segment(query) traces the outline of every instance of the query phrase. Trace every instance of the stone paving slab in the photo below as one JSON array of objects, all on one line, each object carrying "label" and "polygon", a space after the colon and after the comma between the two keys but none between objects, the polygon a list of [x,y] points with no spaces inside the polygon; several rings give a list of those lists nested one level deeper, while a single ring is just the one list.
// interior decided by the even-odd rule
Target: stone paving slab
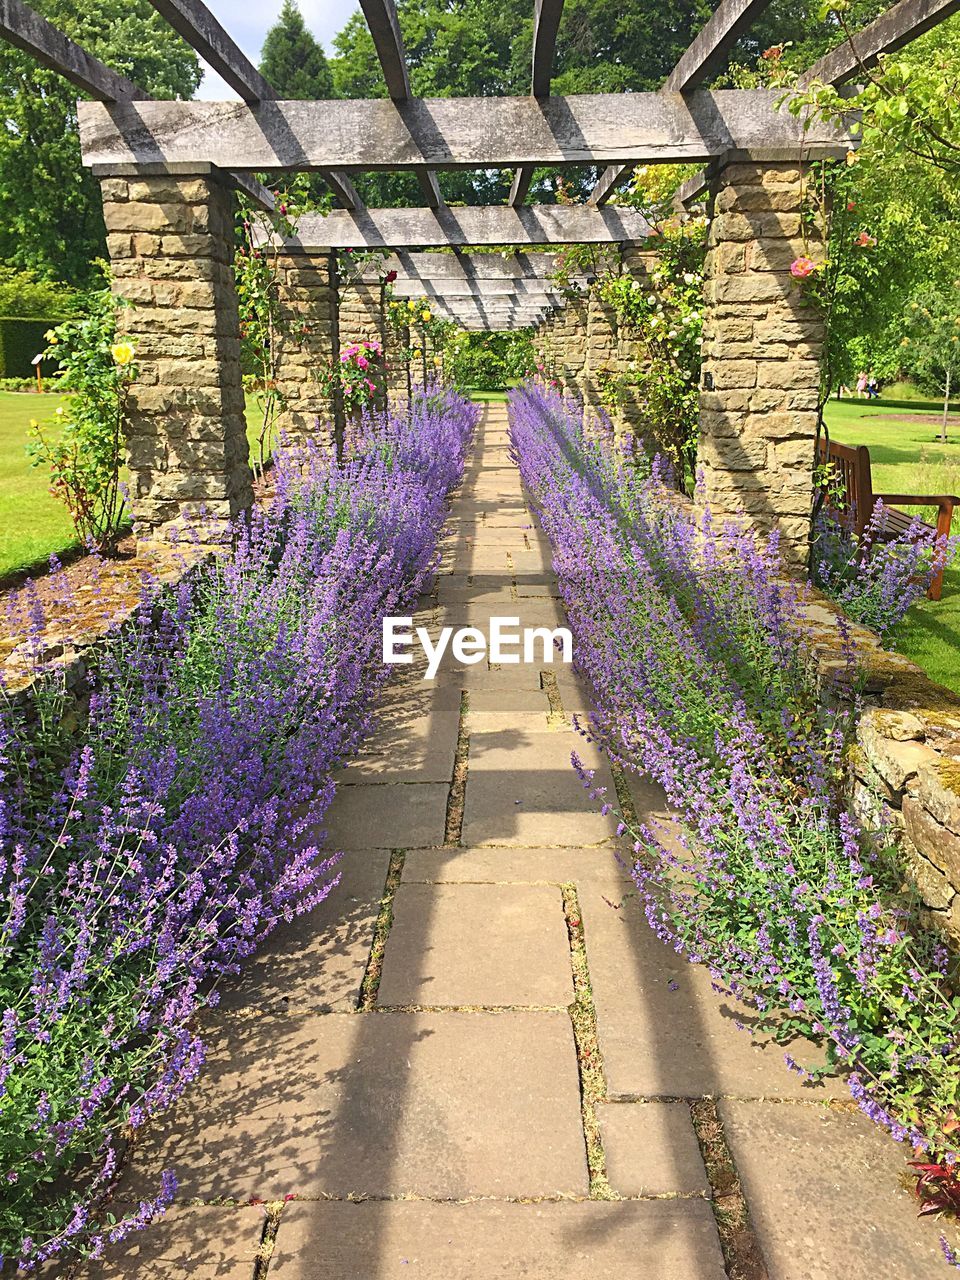
[{"label": "stone paving slab", "polygon": [[394,897],[393,922],[387,943],[377,1001],[379,1005],[535,1006],[567,1007],[574,999],[569,944],[560,890],[556,887],[523,885],[401,883]]},{"label": "stone paving slab", "polygon": [[279,926],[255,956],[245,962],[242,972],[221,986],[221,1009],[250,1008],[296,1010],[353,1010],[357,1005],[384,890],[390,855],[388,850],[347,850],[337,867],[341,880],[316,909],[288,924]]},{"label": "stone paving slab", "polygon": [[577,1065],[570,1019],[566,1012],[448,1013],[375,1012],[297,1017],[221,1018],[211,1026],[206,1071],[155,1133],[145,1135],[135,1152],[123,1195],[134,1200],[169,1166],[178,1169],[178,1199],[281,1199],[285,1196],[417,1196],[437,1198],[583,1196],[588,1187]]},{"label": "stone paving slab", "polygon": [[449,785],[440,783],[399,783],[340,785],[323,824],[328,833],[327,846],[334,850],[340,847],[375,847],[408,848],[441,845],[444,839]]},{"label": "stone paving slab", "polygon": [[433,689],[428,681],[391,688],[380,705],[377,727],[365,744],[363,750],[341,776],[343,781],[353,783],[366,778],[382,781],[393,779],[414,783],[427,782],[449,782],[452,775],[459,729],[460,705],[459,691],[452,689]]},{"label": "stone paving slab", "polygon": [[[698,1097],[708,1095],[809,1099],[850,1096],[837,1079],[814,1087],[784,1065],[784,1048],[771,1043],[763,1047],[735,1025],[737,1019],[748,1023],[750,1013],[713,992],[708,970],[688,963],[655,937],[634,894],[618,905],[598,888],[585,883],[580,896],[589,967],[609,1095],[613,1098]],[[789,1050],[799,1062],[821,1061],[818,1049],[800,1042]]]},{"label": "stone paving slab", "polygon": [[701,1200],[620,1203],[436,1204],[417,1202],[368,1203],[293,1203],[283,1209],[269,1280],[486,1280],[662,1280],[726,1280],[710,1207]]},{"label": "stone paving slab", "polygon": [[608,1103],[599,1108],[599,1118],[606,1161],[607,1178],[612,1188],[623,1197],[655,1196],[673,1193],[710,1195],[711,1191],[688,1105],[682,1103],[655,1102],[651,1103]]},{"label": "stone paving slab", "polygon": [[403,883],[481,883],[514,884],[545,883],[558,885],[572,883],[576,885],[586,880],[600,883],[610,901],[619,903],[623,895],[630,892],[629,874],[617,861],[612,847],[603,845],[589,848],[454,848],[412,851],[406,857],[403,874]]},{"label": "stone paving slab", "polygon": [[256,1262],[265,1222],[265,1210],[261,1207],[175,1207],[144,1231],[135,1232],[109,1251],[105,1259],[82,1267],[78,1280],[254,1280]]},{"label": "stone paving slab", "polygon": [[752,1221],[772,1280],[867,1280],[941,1280],[948,1274],[937,1239],[946,1224],[953,1247],[958,1247],[960,1234],[949,1224],[917,1220],[917,1201],[899,1186],[908,1152],[861,1115],[813,1106],[724,1100],[720,1105],[720,1114],[746,1196]]}]

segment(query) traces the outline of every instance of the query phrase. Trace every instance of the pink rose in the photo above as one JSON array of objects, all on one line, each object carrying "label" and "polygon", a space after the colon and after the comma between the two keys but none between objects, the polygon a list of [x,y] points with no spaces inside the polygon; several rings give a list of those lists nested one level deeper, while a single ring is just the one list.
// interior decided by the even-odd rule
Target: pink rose
[{"label": "pink rose", "polygon": [[360,355],[357,359],[357,364],[360,369],[367,369],[369,362],[366,357]]},{"label": "pink rose", "polygon": [[801,256],[794,260],[791,264],[789,269],[791,276],[797,279],[805,279],[815,272],[816,268],[815,264],[809,257]]}]

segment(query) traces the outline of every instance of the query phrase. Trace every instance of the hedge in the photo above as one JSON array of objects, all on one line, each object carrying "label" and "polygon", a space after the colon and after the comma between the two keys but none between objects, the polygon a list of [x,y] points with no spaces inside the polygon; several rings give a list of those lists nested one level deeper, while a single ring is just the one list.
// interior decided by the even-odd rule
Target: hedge
[{"label": "hedge", "polygon": [[59,319],[23,318],[0,318],[0,377],[31,377],[35,372],[32,362],[36,355],[48,346],[44,335],[52,327],[59,323]]}]

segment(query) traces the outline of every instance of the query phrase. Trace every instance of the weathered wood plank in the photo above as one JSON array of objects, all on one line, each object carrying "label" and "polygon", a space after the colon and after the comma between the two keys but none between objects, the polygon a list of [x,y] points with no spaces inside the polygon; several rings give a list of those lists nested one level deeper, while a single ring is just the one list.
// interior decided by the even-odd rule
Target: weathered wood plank
[{"label": "weathered wood plank", "polygon": [[484,302],[528,302],[539,305],[552,298],[564,298],[564,292],[558,285],[545,281],[504,280],[464,281],[437,281],[429,279],[399,279],[393,283],[393,294],[399,298],[413,298],[424,297],[461,300],[478,299]]},{"label": "weathered wood plank", "polygon": [[779,90],[699,90],[690,95],[647,93],[555,97],[539,101],[528,98],[416,99],[398,105],[388,100],[282,101],[251,104],[206,101],[81,103],[80,128],[85,163],[100,166],[211,161],[231,169],[266,170],[469,168],[544,164],[694,162],[731,152],[744,158],[769,161],[843,154],[851,142],[842,129],[818,121],[804,134],[803,123],[778,104]]},{"label": "weathered wood plank", "polygon": [[[535,0],[531,87],[533,98],[549,98],[558,29],[563,8],[563,0]],[[534,172],[533,165],[519,167],[515,173],[507,204],[513,207],[524,205]]]},{"label": "weathered wood plank", "polygon": [[664,85],[665,91],[688,93],[705,83],[722,69],[731,48],[736,41],[763,12],[770,5],[770,0],[722,0],[715,11],[677,63]]},{"label": "weathered wood plank", "polygon": [[[484,253],[479,254],[400,250],[384,258],[382,267],[369,267],[363,274],[364,279],[377,280],[382,272],[397,271],[398,279],[411,281],[424,280],[460,283],[472,281],[481,282],[492,281],[540,283],[556,270],[559,255],[549,252],[519,252],[508,255]],[[592,278],[593,272],[583,271],[576,273],[576,278],[586,280]]]},{"label": "weathered wood plank", "polygon": [[187,42],[212,69],[247,103],[276,99],[277,94],[246,56],[202,0],[148,0],[153,7]]},{"label": "weathered wood plank", "polygon": [[643,241],[650,232],[649,223],[636,211],[611,208],[595,211],[583,206],[529,206],[518,210],[505,207],[478,207],[430,209],[367,209],[357,212],[336,210],[327,215],[303,214],[298,223],[297,235],[285,243],[288,250],[314,253],[330,248],[424,248],[442,246],[533,245],[584,243],[611,243]]},{"label": "weathered wood plank", "polygon": [[563,9],[563,0],[535,0],[532,64],[532,95],[536,98],[545,98],[549,96],[558,30]]},{"label": "weathered wood plank", "polygon": [[587,202],[590,206],[599,208],[606,204],[621,183],[627,179],[634,166],[620,165],[611,165],[606,168],[591,192]]},{"label": "weathered wood plank", "polygon": [[410,86],[402,40],[395,3],[391,0],[360,0],[360,6],[372,37],[390,97],[396,102],[410,98]]},{"label": "weathered wood plank", "polygon": [[801,88],[815,81],[838,86],[854,78],[862,69],[876,66],[881,55],[896,51],[960,10],[960,0],[900,0],[872,23],[820,59],[801,76],[799,83]]},{"label": "weathered wood plank", "polygon": [[361,199],[349,177],[345,173],[334,170],[325,170],[320,174],[334,196],[339,202],[342,208],[350,210],[358,210],[364,207]]},{"label": "weathered wood plank", "polygon": [[39,64],[60,74],[72,84],[95,99],[109,103],[125,100],[146,101],[151,96],[129,80],[109,68],[59,31],[20,0],[0,0],[0,37],[35,59]]}]

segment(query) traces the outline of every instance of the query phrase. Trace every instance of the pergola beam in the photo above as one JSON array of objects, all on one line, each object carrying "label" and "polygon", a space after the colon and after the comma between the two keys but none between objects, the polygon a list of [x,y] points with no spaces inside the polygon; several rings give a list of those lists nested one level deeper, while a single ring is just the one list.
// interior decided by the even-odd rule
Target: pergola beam
[{"label": "pergola beam", "polygon": [[396,8],[392,0],[358,0],[372,38],[390,98],[396,102],[404,101],[410,98],[411,93],[406,61]]},{"label": "pergola beam", "polygon": [[620,165],[611,165],[606,168],[591,192],[587,202],[592,207],[599,208],[603,207],[614,193],[619,185],[626,180],[632,170],[632,166]]},{"label": "pergola beam", "polygon": [[247,103],[276,99],[277,94],[201,0],[148,0],[152,6],[217,74]]},{"label": "pergola beam", "polygon": [[696,162],[731,153],[758,162],[843,155],[852,143],[848,133],[831,123],[798,121],[780,102],[777,89],[697,91],[685,98],[672,94],[648,93],[554,97],[538,102],[530,98],[413,99],[400,106],[388,100],[280,101],[252,104],[198,101],[153,102],[81,103],[78,111],[84,161],[105,171],[128,165],[212,162],[233,170],[293,172],[329,169],[417,170],[425,167],[447,169],[539,165]]},{"label": "pergola beam", "polygon": [[[381,272],[397,271],[399,279],[461,282],[474,281],[524,281],[535,283],[544,280],[557,268],[558,254],[550,252],[518,252],[508,255],[484,253],[479,254],[400,250],[385,259],[380,268],[368,267],[363,279],[378,279]],[[577,278],[592,279],[592,272],[577,272]]]},{"label": "pergola beam", "polygon": [[642,215],[633,210],[615,209],[594,210],[574,205],[546,205],[513,209],[501,206],[430,209],[368,209],[358,212],[336,210],[326,215],[305,213],[298,222],[296,235],[283,242],[287,251],[314,254],[331,249],[420,248],[453,246],[550,245],[597,243],[643,242],[651,231]]},{"label": "pergola beam", "polygon": [[[402,109],[411,97],[411,88],[398,16],[394,0],[360,0],[360,6],[372,37],[390,99]],[[440,208],[444,203],[435,173],[422,167],[415,170],[425,204],[430,208]]]},{"label": "pergola beam", "polygon": [[122,101],[143,101],[151,98],[148,93],[95,58],[19,0],[0,0],[0,36],[43,66],[60,74],[93,99],[107,103]]},{"label": "pergola beam", "polygon": [[723,0],[677,63],[664,84],[664,91],[689,93],[715,76],[723,67],[732,46],[769,5],[770,0]]},{"label": "pergola beam", "polygon": [[859,72],[876,66],[880,57],[898,50],[960,10],[960,0],[900,0],[872,23],[820,59],[801,76],[799,86],[803,88],[815,81],[828,85],[839,86],[854,78]]},{"label": "pergola beam", "polygon": [[[549,98],[558,30],[563,8],[563,0],[535,0],[531,76],[531,94],[536,99]],[[515,207],[525,203],[534,171],[534,166],[527,165],[516,169],[508,201],[509,205]]]}]

